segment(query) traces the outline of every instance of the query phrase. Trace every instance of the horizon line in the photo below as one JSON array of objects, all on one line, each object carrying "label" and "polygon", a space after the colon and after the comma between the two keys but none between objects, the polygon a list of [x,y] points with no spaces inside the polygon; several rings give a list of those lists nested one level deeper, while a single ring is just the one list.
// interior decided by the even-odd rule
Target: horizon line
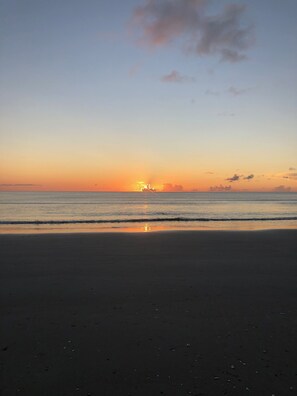
[{"label": "horizon line", "polygon": [[245,190],[239,190],[217,191],[206,190],[196,191],[187,190],[181,191],[159,191],[157,190],[153,192],[146,192],[139,190],[127,190],[123,191],[119,190],[1,190],[0,188],[0,192],[14,192],[18,193],[31,192],[40,192],[47,193],[51,192],[58,193],[75,193],[73,192],[82,193],[137,193],[153,195],[156,193],[169,194],[173,193],[177,194],[184,193],[297,193],[297,191],[292,190],[288,191],[280,191],[270,190],[272,191],[264,190],[253,190],[249,191]]}]

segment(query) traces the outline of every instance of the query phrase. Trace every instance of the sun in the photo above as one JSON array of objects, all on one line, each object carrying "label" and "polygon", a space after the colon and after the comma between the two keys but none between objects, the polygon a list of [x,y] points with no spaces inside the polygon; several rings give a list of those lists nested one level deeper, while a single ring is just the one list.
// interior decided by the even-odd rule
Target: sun
[{"label": "sun", "polygon": [[149,183],[146,183],[141,181],[139,182],[138,183],[137,181],[138,191],[145,192],[154,192],[158,191]]}]

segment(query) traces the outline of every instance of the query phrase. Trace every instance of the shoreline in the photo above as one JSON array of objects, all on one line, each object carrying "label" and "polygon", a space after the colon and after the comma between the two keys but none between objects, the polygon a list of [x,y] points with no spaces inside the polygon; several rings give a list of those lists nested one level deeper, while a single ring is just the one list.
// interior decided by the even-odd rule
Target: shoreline
[{"label": "shoreline", "polygon": [[297,224],[295,220],[284,221],[280,222],[266,220],[268,221],[260,221],[226,222],[206,222],[202,224],[177,223],[168,223],[164,222],[156,223],[145,222],[134,225],[128,223],[124,223],[120,225],[112,225],[84,224],[80,225],[76,224],[58,225],[26,225],[20,226],[0,224],[0,235],[35,234],[65,234],[69,235],[74,234],[129,233],[181,232],[216,231],[230,231],[284,230],[297,230]]},{"label": "shoreline", "polygon": [[122,230],[117,229],[108,231],[107,230],[93,231],[80,231],[82,230],[65,232],[66,231],[46,231],[42,232],[38,231],[26,232],[14,232],[0,233],[0,239],[8,237],[39,237],[37,236],[44,237],[56,236],[65,237],[79,237],[113,235],[145,235],[180,234],[200,234],[231,233],[267,233],[274,232],[278,233],[289,232],[296,233],[297,237],[297,227],[293,226],[295,227],[289,228],[264,228],[242,229],[211,229],[213,228],[205,229],[177,229],[173,228],[146,231],[142,230],[138,231],[130,230],[128,231],[124,229]]},{"label": "shoreline", "polygon": [[296,230],[264,230],[259,232],[247,231],[187,231],[179,232],[60,234],[0,235],[1,262],[0,267],[1,298],[3,309],[1,325],[1,343],[2,377],[0,383],[0,393],[6,396],[18,394],[50,396],[54,394],[73,395],[134,395],[234,395],[249,393],[255,395],[291,395],[296,391],[297,319],[297,265]]}]

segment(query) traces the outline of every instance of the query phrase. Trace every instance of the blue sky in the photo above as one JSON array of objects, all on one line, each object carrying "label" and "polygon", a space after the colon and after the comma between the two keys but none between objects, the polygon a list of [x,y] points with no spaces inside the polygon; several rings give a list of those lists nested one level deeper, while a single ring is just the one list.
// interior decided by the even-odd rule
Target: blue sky
[{"label": "blue sky", "polygon": [[[272,189],[282,186],[296,190],[296,177],[287,175],[289,168],[296,168],[297,140],[296,126],[297,84],[297,1],[291,0],[233,1],[238,10],[245,6],[234,18],[234,29],[247,29],[248,44],[238,47],[233,38],[227,41],[205,24],[210,16],[221,24],[227,23],[223,16],[223,6],[230,6],[230,1],[205,1],[203,7],[198,0],[104,1],[26,1],[2,0],[0,4],[1,47],[0,100],[1,125],[1,184],[16,184],[21,181],[37,182],[47,189],[73,188],[90,189],[95,183],[101,189],[112,189],[113,185],[121,189],[132,189],[137,179],[152,180],[159,185],[172,182],[184,185],[185,189],[208,188],[219,183],[225,184],[227,178],[238,172],[255,174],[254,184],[234,183],[234,189]],[[204,34],[211,44],[200,43],[200,52],[186,51],[184,47],[198,43],[195,34]],[[152,41],[161,37],[155,26],[150,30],[146,29],[155,18],[165,33],[165,41],[159,45]],[[235,51],[246,59],[235,61],[222,57],[222,50]],[[196,1],[199,21],[192,22],[188,6]],[[144,14],[144,18],[135,20],[135,11],[140,8]],[[204,176],[207,171],[214,173],[213,180]],[[184,31],[175,33],[180,23]]]}]

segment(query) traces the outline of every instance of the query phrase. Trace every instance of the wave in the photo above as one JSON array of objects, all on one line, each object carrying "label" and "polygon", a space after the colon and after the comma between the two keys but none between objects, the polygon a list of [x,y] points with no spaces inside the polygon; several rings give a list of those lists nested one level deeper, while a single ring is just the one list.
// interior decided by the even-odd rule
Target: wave
[{"label": "wave", "polygon": [[126,223],[140,223],[173,222],[229,222],[266,221],[296,221],[297,217],[262,217],[240,218],[200,218],[178,217],[172,217],[168,218],[146,218],[124,219],[120,219],[80,220],[32,220],[0,221],[0,225],[52,225],[75,224],[103,224]]}]

